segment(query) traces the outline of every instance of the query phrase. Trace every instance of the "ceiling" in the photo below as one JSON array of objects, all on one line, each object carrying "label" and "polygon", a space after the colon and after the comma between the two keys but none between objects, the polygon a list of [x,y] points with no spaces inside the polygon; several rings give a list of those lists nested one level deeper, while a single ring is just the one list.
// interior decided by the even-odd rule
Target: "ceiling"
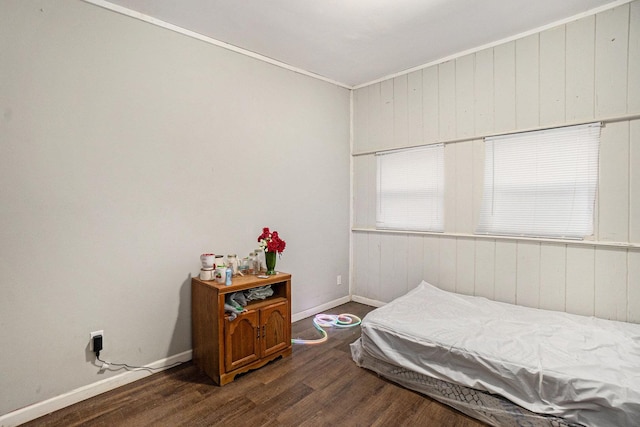
[{"label": "ceiling", "polygon": [[109,2],[160,20],[324,77],[349,87],[360,85],[396,73],[507,38],[610,4],[621,4],[624,0],[271,0],[109,0]]}]

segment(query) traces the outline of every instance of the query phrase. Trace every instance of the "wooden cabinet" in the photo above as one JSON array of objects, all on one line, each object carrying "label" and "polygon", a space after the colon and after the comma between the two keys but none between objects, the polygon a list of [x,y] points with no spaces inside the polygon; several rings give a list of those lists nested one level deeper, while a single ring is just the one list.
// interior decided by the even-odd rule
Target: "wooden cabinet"
[{"label": "wooden cabinet", "polygon": [[[196,278],[192,278],[192,325],[193,357],[194,363],[218,384],[223,385],[232,381],[236,375],[258,368],[277,358],[291,355],[291,275],[279,273],[266,279],[249,276],[234,278],[231,287],[211,281],[203,281]],[[231,321],[224,311],[224,301],[227,294],[244,291],[269,284],[274,292],[272,296],[262,300],[249,302],[245,311]]]},{"label": "wooden cabinet", "polygon": [[288,311],[288,301],[278,299],[274,301],[267,301],[266,306],[259,308],[255,307],[240,315],[234,320],[225,319],[225,367],[228,372],[255,361],[279,352],[290,346],[290,329],[287,325]]}]

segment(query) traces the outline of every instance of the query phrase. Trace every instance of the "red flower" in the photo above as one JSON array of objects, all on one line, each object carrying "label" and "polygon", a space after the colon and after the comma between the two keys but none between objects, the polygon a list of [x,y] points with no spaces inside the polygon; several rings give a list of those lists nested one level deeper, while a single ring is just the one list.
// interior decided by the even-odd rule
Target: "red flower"
[{"label": "red flower", "polygon": [[260,240],[265,240],[269,238],[271,233],[270,234],[269,228],[265,227],[263,230],[262,234],[257,238],[258,242],[262,241]]},{"label": "red flower", "polygon": [[281,254],[285,250],[286,246],[286,242],[280,238],[277,231],[271,232],[268,227],[264,227],[261,235],[257,239],[263,249],[268,252],[275,252]]}]

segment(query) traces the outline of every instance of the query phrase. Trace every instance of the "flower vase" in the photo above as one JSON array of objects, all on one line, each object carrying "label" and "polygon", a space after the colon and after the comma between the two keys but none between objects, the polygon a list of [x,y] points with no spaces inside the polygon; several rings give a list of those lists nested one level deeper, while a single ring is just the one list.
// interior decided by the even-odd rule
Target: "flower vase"
[{"label": "flower vase", "polygon": [[276,258],[277,252],[271,252],[265,251],[265,259],[267,270],[266,274],[269,275],[275,275]]}]

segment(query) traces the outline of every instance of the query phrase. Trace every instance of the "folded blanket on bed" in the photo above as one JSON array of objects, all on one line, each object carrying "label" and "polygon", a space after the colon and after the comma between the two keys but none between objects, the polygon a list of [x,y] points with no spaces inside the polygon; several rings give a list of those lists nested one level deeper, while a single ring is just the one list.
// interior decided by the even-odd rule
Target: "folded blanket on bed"
[{"label": "folded blanket on bed", "polygon": [[524,307],[443,291],[423,281],[416,289],[367,315],[362,324],[362,343],[364,350],[378,359],[442,380],[501,395],[530,411],[558,416],[577,423],[596,426],[640,426],[640,325]]}]

